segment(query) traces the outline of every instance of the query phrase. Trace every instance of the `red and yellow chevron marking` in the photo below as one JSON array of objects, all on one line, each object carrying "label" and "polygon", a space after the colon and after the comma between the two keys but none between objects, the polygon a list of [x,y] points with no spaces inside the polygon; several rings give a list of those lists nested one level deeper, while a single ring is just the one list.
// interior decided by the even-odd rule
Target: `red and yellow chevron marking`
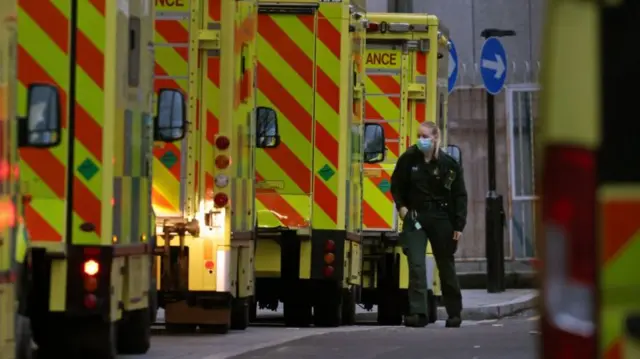
[{"label": "red and yellow chevron marking", "polygon": [[[156,94],[162,89],[176,89],[182,91],[187,99],[188,53],[189,33],[189,9],[187,5],[181,7],[165,7],[156,10],[163,13],[157,13],[155,24],[155,34],[154,38],[155,46],[154,90]],[[183,166],[181,159],[182,155],[182,140],[170,143],[155,142],[154,149],[152,199],[154,211],[158,217],[182,215],[180,199],[180,183]],[[186,17],[180,20],[176,19],[177,15],[182,15]],[[201,124],[197,120],[196,128]]]},{"label": "red and yellow chevron marking", "polygon": [[[366,77],[365,86],[367,95],[365,103],[365,113],[366,121],[374,123],[381,121],[393,121],[391,122],[380,122],[385,133],[387,152],[387,158],[385,162],[395,163],[400,154],[400,124],[402,105],[400,96],[401,92],[400,74],[386,73],[369,73]],[[394,218],[394,203],[389,189],[390,185],[390,177],[393,170],[393,164],[365,164],[363,210],[363,225],[365,230],[389,230],[393,228]]]},{"label": "red and yellow chevron marking", "polygon": [[637,260],[640,256],[640,223],[636,215],[640,212],[640,186],[621,186],[617,187],[609,186],[602,189],[600,193],[601,233],[601,265],[602,271],[600,277],[600,327],[602,358],[607,359],[635,359],[640,352],[640,345],[631,339],[626,337],[624,324],[628,315],[637,314],[640,309],[637,299],[640,288],[640,277],[633,274],[637,266]]},{"label": "red and yellow chevron marking", "polygon": [[[86,178],[76,169],[73,179],[73,216],[76,223],[91,222],[97,228],[91,233],[73,231],[73,243],[95,243],[101,237],[101,177],[100,172],[102,159],[103,87],[104,65],[103,53],[105,20],[104,16],[105,0],[94,0],[90,2],[81,2],[78,6],[79,21],[76,36],[78,55],[76,59],[76,84],[69,83],[70,44],[68,31],[71,0],[33,2],[28,0],[20,0],[18,17],[19,31],[19,51],[20,109],[26,108],[26,87],[32,83],[45,83],[57,86],[60,92],[62,108],[62,139],[68,138],[67,125],[68,109],[67,92],[73,84],[79,88],[73,110],[75,118],[74,166],[78,169],[85,160],[94,169],[95,175]],[[23,149],[19,152],[22,160],[23,192],[33,195],[33,199],[25,208],[27,227],[33,241],[61,241],[65,235],[65,203],[69,144],[64,142],[59,146],[50,150],[36,149]]]},{"label": "red and yellow chevron marking", "polygon": [[[257,194],[259,214],[270,213],[276,209],[270,207],[274,202],[289,204],[277,209],[278,215],[286,217],[290,227],[294,218],[299,222],[296,227],[305,227],[310,219],[309,206],[309,196],[313,185],[313,227],[321,229],[336,228],[338,220],[338,177],[336,173],[339,167],[338,142],[340,119],[339,85],[340,81],[340,52],[341,34],[339,29],[342,9],[339,4],[323,4],[316,17],[312,15],[259,14],[258,27],[258,104],[275,109],[278,113],[280,134],[283,142],[276,149],[258,149],[256,177],[262,178],[267,187],[273,184],[271,192],[261,191]],[[260,215],[258,221],[261,226],[285,225],[278,217]]]},{"label": "red and yellow chevron marking", "polygon": [[[206,78],[204,88],[204,94],[201,94],[202,98],[206,98],[204,106],[204,127],[206,142],[204,145],[203,157],[214,159],[214,153],[215,139],[219,131],[220,122],[219,124],[220,112],[218,103],[220,96],[220,56],[206,56],[206,61],[200,63],[204,68]],[[204,186],[203,191],[203,197],[207,202],[213,200],[214,192],[214,180],[215,168],[214,161],[212,160],[203,163],[202,173]],[[219,22],[221,18],[221,0],[209,0],[207,14],[206,23]]]}]

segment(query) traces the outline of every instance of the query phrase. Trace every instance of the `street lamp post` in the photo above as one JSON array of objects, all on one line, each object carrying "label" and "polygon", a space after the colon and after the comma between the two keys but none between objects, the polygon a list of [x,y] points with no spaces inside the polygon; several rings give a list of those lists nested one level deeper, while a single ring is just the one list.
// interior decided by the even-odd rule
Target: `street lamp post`
[{"label": "street lamp post", "polygon": [[[486,198],[485,216],[485,235],[486,255],[487,277],[487,291],[490,293],[505,292],[504,240],[504,234],[503,230],[505,221],[505,215],[503,201],[503,197],[497,193],[496,176],[496,147],[495,124],[495,96],[487,91],[486,96],[487,122],[488,168],[488,190]],[[481,36],[486,40],[492,37],[508,37],[516,35],[515,31],[511,30],[493,29],[486,29],[481,32]]]}]

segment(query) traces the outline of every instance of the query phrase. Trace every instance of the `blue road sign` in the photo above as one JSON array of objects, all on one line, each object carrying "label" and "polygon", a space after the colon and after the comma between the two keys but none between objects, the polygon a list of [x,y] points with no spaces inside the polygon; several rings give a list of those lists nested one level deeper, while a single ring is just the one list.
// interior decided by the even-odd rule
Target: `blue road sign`
[{"label": "blue road sign", "polygon": [[481,56],[480,71],[485,87],[490,94],[496,95],[501,91],[505,83],[507,74],[507,56],[505,50],[499,39],[490,36],[484,43],[481,52]]},{"label": "blue road sign", "polygon": [[457,51],[453,42],[450,39],[448,66],[448,89],[449,95],[453,90],[457,81],[458,73],[458,68],[459,64]]}]

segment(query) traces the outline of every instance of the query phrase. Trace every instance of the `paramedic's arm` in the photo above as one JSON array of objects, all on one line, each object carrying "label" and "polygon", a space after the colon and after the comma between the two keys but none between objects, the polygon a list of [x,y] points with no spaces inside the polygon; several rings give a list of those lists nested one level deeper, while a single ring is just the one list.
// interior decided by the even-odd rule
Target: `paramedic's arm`
[{"label": "paramedic's arm", "polygon": [[464,175],[462,167],[458,165],[456,177],[451,186],[451,193],[455,211],[453,227],[454,231],[461,233],[466,225],[468,197],[464,180]]},{"label": "paramedic's arm", "polygon": [[409,172],[409,167],[408,157],[405,151],[399,158],[391,177],[391,193],[397,209],[403,218],[408,210],[407,191],[410,188],[409,183],[409,179],[407,175]]}]

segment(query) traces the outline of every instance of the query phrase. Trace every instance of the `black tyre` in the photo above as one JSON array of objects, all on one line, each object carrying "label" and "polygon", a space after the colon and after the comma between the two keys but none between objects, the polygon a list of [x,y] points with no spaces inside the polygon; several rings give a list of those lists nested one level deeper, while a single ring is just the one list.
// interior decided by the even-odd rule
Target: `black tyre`
[{"label": "black tyre", "polygon": [[342,323],[342,305],[341,301],[330,301],[332,302],[316,305],[314,308],[313,322],[315,327],[339,327]]},{"label": "black tyre", "polygon": [[232,303],[231,324],[231,329],[236,330],[244,330],[248,327],[250,320],[250,306],[251,302],[250,298],[234,298]]},{"label": "black tyre", "polygon": [[148,350],[150,346],[151,332],[151,308],[146,308],[125,313],[125,316],[118,326],[118,352],[121,354],[145,354]]},{"label": "black tyre", "polygon": [[255,301],[255,297],[252,297],[250,301],[249,308],[249,322],[252,323],[256,321],[257,319],[257,314],[258,304],[256,299]]},{"label": "black tyre", "polygon": [[290,327],[309,327],[312,322],[312,309],[311,304],[293,300],[289,300],[284,303],[284,316],[285,326]]},{"label": "black tyre", "polygon": [[403,317],[401,308],[402,307],[395,298],[387,297],[380,302],[378,306],[378,315],[377,320],[378,324],[382,325],[395,326],[402,324]]},{"label": "black tyre", "polygon": [[355,325],[356,321],[356,304],[355,297],[352,290],[344,289],[342,299],[342,325],[348,325],[346,326]]}]

